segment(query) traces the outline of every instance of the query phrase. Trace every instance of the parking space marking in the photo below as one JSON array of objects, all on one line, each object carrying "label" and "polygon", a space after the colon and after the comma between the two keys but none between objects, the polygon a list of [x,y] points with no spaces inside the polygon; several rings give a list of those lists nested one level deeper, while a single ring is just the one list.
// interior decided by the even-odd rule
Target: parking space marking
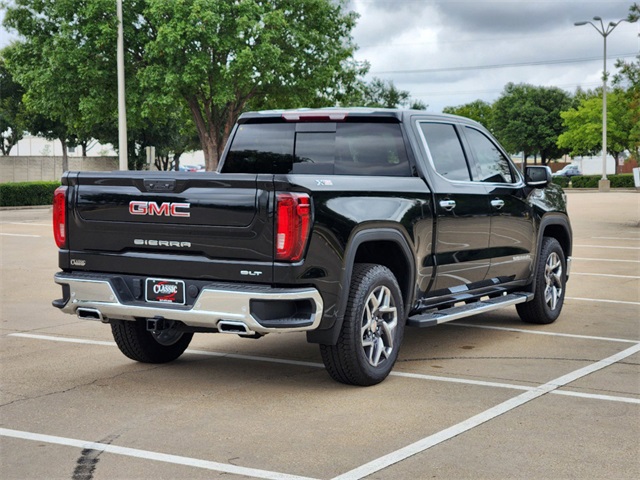
[{"label": "parking space marking", "polygon": [[571,271],[571,276],[577,275],[588,276],[595,276],[606,277],[617,278],[636,279],[640,279],[640,276],[622,275],[611,274],[589,273],[583,273],[575,272]]},{"label": "parking space marking", "polygon": [[5,224],[19,225],[40,226],[50,227],[53,225],[49,223],[46,224],[29,222],[0,222],[0,223]]},{"label": "parking space marking", "polygon": [[636,237],[632,238],[628,237],[590,237],[593,239],[597,239],[616,240],[623,240],[621,241],[628,240],[640,240],[640,237]]},{"label": "parking space marking", "polygon": [[12,333],[7,336],[42,340],[55,341],[65,343],[71,343],[92,345],[111,346],[116,346],[115,342],[105,341],[100,341],[84,339],[66,337],[62,337],[47,335],[32,334],[24,333]]},{"label": "parking space marking", "polygon": [[640,302],[626,301],[615,300],[601,299],[588,298],[578,297],[566,297],[564,298],[570,300],[583,301],[609,303],[627,305],[636,305],[640,306]]},{"label": "parking space marking", "polygon": [[640,263],[640,260],[631,260],[613,259],[593,258],[579,257],[575,257],[571,256],[572,260],[587,261],[607,262],[628,263]]},{"label": "parking space marking", "polygon": [[42,236],[40,235],[22,234],[1,233],[0,233],[0,236],[4,236],[23,237],[32,237],[39,238]]},{"label": "parking space marking", "polygon": [[[538,387],[476,380],[461,378],[438,376],[407,372],[391,371],[390,376],[451,383],[526,391],[533,391],[540,387]],[[325,368],[322,363],[301,361],[257,356],[187,349],[186,354],[198,355],[221,358],[226,358],[306,367],[317,368]],[[115,347],[115,342],[88,340],[73,338],[21,333],[14,333],[7,336],[60,342]],[[453,325],[530,333],[543,334],[593,340],[601,340],[639,344],[633,340],[614,339],[603,337],[594,337],[566,334],[557,334],[549,332],[542,332],[504,328],[500,327],[480,326],[469,324],[449,323]],[[589,394],[569,392],[562,392],[566,396],[585,397],[602,400],[609,400],[615,398],[615,401],[626,403],[638,403],[637,399],[628,397],[610,397],[596,394]],[[554,391],[550,393],[557,393],[560,391]]]},{"label": "parking space marking", "polygon": [[590,340],[615,342],[624,343],[631,343],[635,344],[640,343],[640,340],[635,340],[606,337],[592,336],[573,334],[543,331],[522,329],[506,327],[501,327],[486,325],[471,324],[455,322],[451,322],[447,325],[454,326],[458,326],[494,330],[516,332],[521,333],[554,336]]},{"label": "parking space marking", "polygon": [[96,442],[92,442],[69,438],[54,436],[22,431],[0,428],[0,436],[67,446],[79,448],[83,450],[87,449],[143,459],[210,470],[220,472],[273,480],[316,480],[309,477],[305,477],[270,471],[250,468],[187,457],[131,448]]},{"label": "parking space marking", "polygon": [[640,344],[637,344],[623,351],[546,383],[532,390],[519,395],[468,419],[458,424],[436,433],[403,448],[390,453],[336,477],[332,480],[358,480],[382,470],[394,464],[404,460],[479,426],[493,419],[588,375],[605,368],[626,358],[640,352]]},{"label": "parking space marking", "polygon": [[640,399],[628,397],[620,397],[607,395],[595,394],[591,394],[582,392],[578,392],[565,390],[557,390],[550,392],[560,395],[564,395],[568,396],[585,398],[610,401],[617,402],[629,403],[640,404]]},{"label": "parking space marking", "polygon": [[574,245],[574,247],[594,248],[613,249],[621,249],[636,250],[640,250],[640,247],[636,247],[616,246],[611,246],[591,245]]}]

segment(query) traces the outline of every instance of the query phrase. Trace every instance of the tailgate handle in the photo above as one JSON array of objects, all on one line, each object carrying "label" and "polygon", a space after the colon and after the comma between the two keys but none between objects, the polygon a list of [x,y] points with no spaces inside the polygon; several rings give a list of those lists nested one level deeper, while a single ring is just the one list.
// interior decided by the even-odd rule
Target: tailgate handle
[{"label": "tailgate handle", "polygon": [[149,192],[174,192],[176,185],[176,181],[169,179],[145,179],[144,184],[145,190]]}]

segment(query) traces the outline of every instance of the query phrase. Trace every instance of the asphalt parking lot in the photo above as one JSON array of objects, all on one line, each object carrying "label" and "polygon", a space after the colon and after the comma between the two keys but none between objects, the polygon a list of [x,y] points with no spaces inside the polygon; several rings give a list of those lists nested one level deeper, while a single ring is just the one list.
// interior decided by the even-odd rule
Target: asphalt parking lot
[{"label": "asphalt parking lot", "polygon": [[65,316],[50,305],[61,293],[52,278],[58,267],[48,208],[0,211],[1,285],[0,326],[0,476],[4,479],[168,479],[181,478],[450,479],[511,478],[536,479],[585,478],[640,479],[640,195],[635,192],[569,192],[569,203],[574,233],[574,260],[563,313],[555,324],[535,326],[521,323],[512,308],[428,329],[409,329],[393,374],[383,384],[368,388],[350,387],[333,382],[323,368],[317,346],[307,344],[303,334],[269,335],[257,341],[224,335],[196,335],[185,355],[170,365],[151,365],[132,362],[119,352],[106,325]]}]

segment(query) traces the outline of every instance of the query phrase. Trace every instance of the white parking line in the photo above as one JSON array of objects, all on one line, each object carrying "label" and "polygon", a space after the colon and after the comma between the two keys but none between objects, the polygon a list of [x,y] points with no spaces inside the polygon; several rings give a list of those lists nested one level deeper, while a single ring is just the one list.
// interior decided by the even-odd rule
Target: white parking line
[{"label": "white parking line", "polygon": [[[498,388],[528,391],[534,390],[538,387],[475,380],[461,378],[438,376],[406,372],[392,371],[389,376],[409,378],[431,381],[435,381]],[[324,368],[323,363],[310,362],[276,358],[187,349],[185,353],[190,354],[221,358],[227,358],[251,361],[317,368]],[[115,342],[88,340],[74,338],[22,333],[12,333],[7,336],[69,343],[95,345],[115,347]],[[453,325],[528,333],[544,334],[556,336],[564,336],[574,338],[632,343],[639,343],[634,341],[621,339],[614,339],[603,337],[592,337],[576,335],[513,329],[509,329],[500,327],[480,326],[469,324],[452,323],[448,325]],[[603,395],[582,393],[562,392],[567,396],[576,396],[604,400],[610,400]],[[626,403],[640,403],[639,399],[628,397],[613,397],[616,401]],[[550,393],[558,393],[554,391]]]},{"label": "white parking line", "polygon": [[585,273],[573,272],[572,270],[571,274],[572,278],[574,275],[589,276],[595,276],[606,277],[617,278],[636,279],[640,279],[640,276],[623,275],[609,274],[589,273]]},{"label": "white parking line", "polygon": [[595,248],[610,248],[618,250],[640,250],[640,247],[619,247],[608,245],[574,245],[574,247]]},{"label": "white parking line", "polygon": [[494,330],[514,332],[531,334],[552,336],[572,338],[588,340],[604,341],[624,343],[631,343],[635,344],[640,343],[640,340],[635,340],[605,337],[580,335],[545,331],[521,329],[506,327],[500,327],[485,325],[451,322],[447,325],[454,326],[458,326]]},{"label": "white parking line", "polygon": [[579,257],[575,257],[571,256],[572,260],[587,261],[608,262],[613,262],[634,263],[640,263],[640,260],[631,260],[611,259],[593,258]]},{"label": "white parking line", "polygon": [[590,237],[593,239],[597,239],[616,240],[640,240],[640,237],[636,237],[632,238],[628,237]]},{"label": "white parking line", "polygon": [[97,442],[92,442],[81,440],[2,428],[0,428],[0,436],[8,437],[45,443],[62,445],[79,448],[84,450],[88,449],[120,455],[180,465],[233,474],[273,480],[314,480],[309,477],[305,477],[264,470],[243,467],[193,458],[119,446]]},{"label": "white parking line", "polygon": [[640,404],[640,399],[625,397],[620,397],[607,395],[593,394],[564,390],[556,390],[550,393],[568,396],[603,400],[616,402],[631,403]]},{"label": "white parking line", "polygon": [[40,223],[26,222],[0,222],[4,224],[21,225],[27,225],[51,227],[53,225],[50,223],[44,224]]},{"label": "white parking line", "polygon": [[39,238],[42,236],[40,235],[21,234],[20,234],[0,233],[0,236],[4,236],[23,237],[32,237]]},{"label": "white parking line", "polygon": [[390,466],[468,431],[514,409],[588,375],[611,365],[639,352],[640,344],[637,344],[619,353],[553,380],[532,390],[521,394],[462,422],[389,454],[374,460],[344,474],[337,476],[332,480],[357,480],[373,474]]},{"label": "white parking line", "polygon": [[613,249],[623,249],[640,250],[640,247],[636,247],[616,246],[610,246],[590,245],[574,245],[574,247],[594,248]]},{"label": "white parking line", "polygon": [[606,303],[620,304],[625,305],[636,305],[640,306],[640,302],[614,300],[602,299],[586,298],[580,297],[565,297],[565,299],[579,301],[597,302]]}]

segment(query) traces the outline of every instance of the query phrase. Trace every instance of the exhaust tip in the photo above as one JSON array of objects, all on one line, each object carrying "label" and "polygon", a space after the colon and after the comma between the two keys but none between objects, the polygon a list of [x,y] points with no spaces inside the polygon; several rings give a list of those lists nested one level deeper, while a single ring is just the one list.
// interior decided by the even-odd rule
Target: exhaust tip
[{"label": "exhaust tip", "polygon": [[224,333],[242,335],[254,335],[255,333],[247,327],[247,325],[242,322],[234,321],[226,321],[222,320],[217,323],[217,328],[220,333]]},{"label": "exhaust tip", "polygon": [[104,322],[104,318],[99,310],[91,308],[78,308],[76,312],[78,318],[85,320],[92,320]]}]

